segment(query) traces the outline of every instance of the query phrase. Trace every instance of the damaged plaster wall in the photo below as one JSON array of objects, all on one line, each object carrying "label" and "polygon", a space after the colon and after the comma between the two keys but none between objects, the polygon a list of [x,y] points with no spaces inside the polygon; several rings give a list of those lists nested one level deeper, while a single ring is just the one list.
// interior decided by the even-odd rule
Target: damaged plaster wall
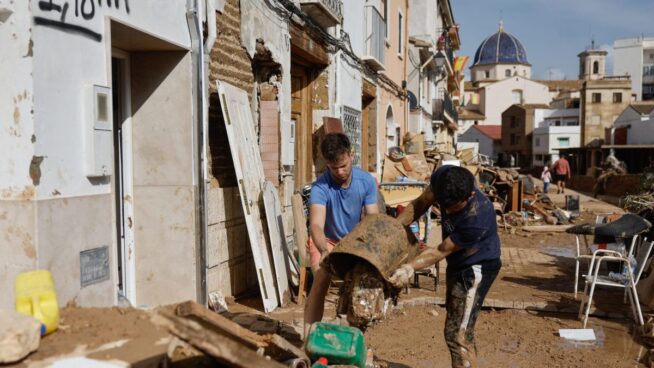
[{"label": "damaged plaster wall", "polygon": [[29,1],[19,1],[0,0],[0,44],[2,48],[0,55],[0,80],[4,82],[0,92],[0,152],[3,158],[0,162],[0,255],[0,288],[3,292],[3,296],[0,300],[0,308],[10,309],[14,307],[14,282],[16,274],[36,268],[37,254],[35,235],[34,185],[29,171],[34,154],[33,131],[34,127],[33,112],[33,80],[31,73],[33,67],[32,28],[30,22]]},{"label": "damaged plaster wall", "polygon": [[[106,306],[116,303],[115,222],[112,177],[90,181],[85,171],[84,136],[90,104],[84,93],[88,86],[96,85],[110,87],[111,38],[109,20],[113,19],[181,47],[190,48],[190,40],[186,19],[186,1],[180,0],[162,2],[155,0],[114,2],[71,2],[41,6],[35,1],[0,0],[0,44],[4,45],[0,58],[0,80],[8,81],[0,91],[0,146],[8,158],[0,164],[0,252],[4,256],[0,262],[0,290],[8,290],[7,298],[0,299],[0,307],[10,307],[13,303],[13,283],[17,273],[43,267],[53,273],[60,305],[73,301],[82,306]],[[80,285],[80,251],[105,246],[109,248],[110,279],[84,287]],[[113,163],[113,152],[105,159]]]}]

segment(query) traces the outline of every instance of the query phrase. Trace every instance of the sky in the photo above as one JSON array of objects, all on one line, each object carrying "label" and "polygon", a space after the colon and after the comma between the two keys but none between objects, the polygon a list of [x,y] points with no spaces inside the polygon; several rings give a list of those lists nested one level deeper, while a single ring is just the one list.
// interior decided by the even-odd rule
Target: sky
[{"label": "sky", "polygon": [[654,0],[451,0],[455,22],[459,24],[462,46],[457,55],[467,55],[471,57],[465,69],[472,65],[475,52],[483,40],[497,31],[500,17],[504,24],[504,30],[519,39],[525,48],[528,60],[532,66],[532,79],[578,79],[578,54],[589,48],[593,38],[597,47],[609,52],[607,59],[607,74],[612,75],[612,46],[615,39],[641,36],[654,37]]}]

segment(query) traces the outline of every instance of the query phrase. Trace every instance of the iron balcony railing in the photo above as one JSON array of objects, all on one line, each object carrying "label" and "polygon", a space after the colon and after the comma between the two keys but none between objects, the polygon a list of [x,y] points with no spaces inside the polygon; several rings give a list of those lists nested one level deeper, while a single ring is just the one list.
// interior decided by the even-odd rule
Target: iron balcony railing
[{"label": "iron balcony railing", "polygon": [[330,27],[342,23],[343,16],[342,13],[342,0],[300,0],[301,9],[308,14],[323,27]]},{"label": "iron balcony railing", "polygon": [[456,109],[456,106],[453,102],[447,91],[443,91],[443,93],[439,93],[439,97],[432,100],[432,120],[447,122],[454,124],[458,124],[458,113]]},{"label": "iron balcony railing", "polygon": [[364,55],[362,59],[368,63],[374,68],[378,70],[384,70],[384,64],[386,23],[376,7],[369,5],[365,7],[365,48]]}]

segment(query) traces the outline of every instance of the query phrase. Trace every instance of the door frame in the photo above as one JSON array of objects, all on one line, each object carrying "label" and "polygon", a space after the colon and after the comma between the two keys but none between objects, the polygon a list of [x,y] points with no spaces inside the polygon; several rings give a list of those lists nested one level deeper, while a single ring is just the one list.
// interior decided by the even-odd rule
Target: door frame
[{"label": "door frame", "polygon": [[293,111],[293,107],[291,102],[291,118],[296,120],[295,125],[295,160],[296,164],[295,171],[295,189],[301,189],[302,186],[312,181],[313,155],[313,125],[311,95],[312,82],[310,74],[312,69],[297,60],[293,60],[291,67],[291,77],[302,77],[301,102],[301,116],[299,116]]},{"label": "door frame", "polygon": [[[116,135],[114,139],[114,154],[118,149],[120,154],[115,172],[113,187],[115,191],[117,240],[116,245],[120,252],[117,261],[121,266],[122,289],[119,287],[118,294],[123,296],[133,305],[137,305],[136,294],[135,230],[134,209],[132,125],[130,54],[120,49],[112,48],[111,58],[120,59],[122,72],[121,76],[121,107],[120,116],[123,120],[120,127],[120,141],[116,143]],[[113,70],[111,79],[113,85]],[[112,84],[112,93],[116,92],[113,88]]]}]

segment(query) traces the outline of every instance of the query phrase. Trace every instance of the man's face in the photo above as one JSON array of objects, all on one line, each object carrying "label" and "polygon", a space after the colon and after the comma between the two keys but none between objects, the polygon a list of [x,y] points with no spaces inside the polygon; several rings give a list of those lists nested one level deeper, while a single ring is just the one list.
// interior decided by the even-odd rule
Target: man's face
[{"label": "man's face", "polygon": [[352,171],[353,153],[342,153],[334,162],[328,162],[327,165],[333,179],[339,184],[343,184],[347,182],[351,175]]}]

